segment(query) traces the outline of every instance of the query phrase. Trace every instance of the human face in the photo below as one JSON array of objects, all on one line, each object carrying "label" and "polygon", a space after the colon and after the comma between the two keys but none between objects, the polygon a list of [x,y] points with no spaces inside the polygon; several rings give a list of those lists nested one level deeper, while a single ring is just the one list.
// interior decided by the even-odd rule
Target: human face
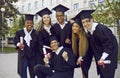
[{"label": "human face", "polygon": [[33,29],[34,24],[32,20],[26,20],[25,22],[25,26],[28,32],[31,31],[32,27]]},{"label": "human face", "polygon": [[47,15],[43,15],[42,20],[43,18],[43,22],[47,27],[49,25],[51,20],[49,15],[45,14]]},{"label": "human face", "polygon": [[50,42],[50,46],[53,51],[56,51],[59,47],[59,42],[56,40],[54,40]]},{"label": "human face", "polygon": [[84,18],[86,19],[82,19],[82,20],[83,28],[84,26],[87,30],[91,30],[92,28],[93,20],[88,18]]},{"label": "human face", "polygon": [[73,23],[72,28],[72,32],[74,33],[78,33],[79,32],[81,28],[80,27],[77,23]]},{"label": "human face", "polygon": [[62,24],[64,23],[64,13],[60,12],[56,12],[56,17],[59,23]]}]

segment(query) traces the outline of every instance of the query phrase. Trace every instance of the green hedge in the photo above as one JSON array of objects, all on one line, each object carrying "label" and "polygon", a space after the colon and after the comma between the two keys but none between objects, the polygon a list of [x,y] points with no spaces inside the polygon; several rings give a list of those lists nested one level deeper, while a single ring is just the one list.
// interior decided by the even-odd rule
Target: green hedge
[{"label": "green hedge", "polygon": [[[3,49],[3,53],[14,53],[18,51],[13,47],[4,47]],[[0,53],[2,53],[2,48],[0,48]]]}]

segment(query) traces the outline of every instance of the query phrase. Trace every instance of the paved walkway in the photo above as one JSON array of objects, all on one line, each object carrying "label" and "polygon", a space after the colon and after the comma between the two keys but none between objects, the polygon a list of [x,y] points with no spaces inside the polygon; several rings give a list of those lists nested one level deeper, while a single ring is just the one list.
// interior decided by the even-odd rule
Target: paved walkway
[{"label": "paved walkway", "polygon": [[[9,54],[0,54],[0,78],[20,78],[18,74],[16,73],[17,71],[17,53],[13,53]],[[99,78],[97,75],[95,64],[95,62],[92,62],[92,64],[89,75],[89,78]],[[74,78],[82,78],[81,73],[81,72],[80,68],[76,68],[78,69],[75,69],[75,73]],[[116,72],[115,78],[120,78],[120,64],[118,64],[118,68]]]}]

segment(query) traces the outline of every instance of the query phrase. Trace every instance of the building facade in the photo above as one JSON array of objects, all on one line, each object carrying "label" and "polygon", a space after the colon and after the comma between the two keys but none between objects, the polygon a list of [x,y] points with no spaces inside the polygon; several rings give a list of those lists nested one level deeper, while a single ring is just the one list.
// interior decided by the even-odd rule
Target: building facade
[{"label": "building facade", "polygon": [[[51,11],[53,7],[59,4],[61,4],[69,8],[70,9],[67,13],[66,11],[67,18],[68,20],[75,16],[77,13],[84,9],[91,9],[91,6],[94,4],[98,4],[100,2],[104,2],[104,0],[28,0],[30,1],[26,0],[19,0],[16,5],[16,6],[20,12],[21,13],[35,14],[35,13],[44,8],[47,7],[48,7]],[[55,18],[55,13],[56,12],[52,11],[53,12],[51,16],[53,19],[53,21],[57,20]],[[36,15],[36,19],[34,19],[38,21],[40,18],[40,17]]]}]

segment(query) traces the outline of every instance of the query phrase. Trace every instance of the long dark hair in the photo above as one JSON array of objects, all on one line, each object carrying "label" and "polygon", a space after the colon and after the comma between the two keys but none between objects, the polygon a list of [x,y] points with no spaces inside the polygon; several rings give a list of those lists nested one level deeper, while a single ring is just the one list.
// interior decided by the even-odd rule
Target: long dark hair
[{"label": "long dark hair", "polygon": [[[78,48],[78,52],[79,56],[84,56],[88,48],[88,43],[87,38],[85,33],[81,27],[82,26],[79,26],[80,30],[79,30],[78,34],[76,34],[72,32],[72,49],[74,54],[77,55],[77,50]],[[79,44],[77,46],[77,40],[79,40]],[[73,25],[75,23],[79,25],[78,23],[74,22]]]}]

